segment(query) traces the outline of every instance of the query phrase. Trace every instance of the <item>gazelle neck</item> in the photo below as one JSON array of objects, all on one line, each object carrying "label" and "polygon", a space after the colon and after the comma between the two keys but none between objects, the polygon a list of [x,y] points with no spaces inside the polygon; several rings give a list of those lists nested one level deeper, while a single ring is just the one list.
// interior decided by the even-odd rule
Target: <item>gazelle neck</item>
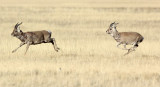
[{"label": "gazelle neck", "polygon": [[113,30],[112,35],[111,33],[112,36],[116,41],[119,40],[120,36],[119,37],[119,33],[116,28],[115,26],[112,30]]},{"label": "gazelle neck", "polygon": [[20,41],[24,42],[26,38],[26,34],[22,32],[21,33],[20,32],[18,36],[16,36]]}]

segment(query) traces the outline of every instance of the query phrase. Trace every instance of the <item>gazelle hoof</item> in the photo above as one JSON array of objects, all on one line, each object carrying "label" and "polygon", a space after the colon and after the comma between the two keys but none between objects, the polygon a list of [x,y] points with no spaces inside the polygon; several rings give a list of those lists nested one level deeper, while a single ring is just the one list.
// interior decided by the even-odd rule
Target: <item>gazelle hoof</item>
[{"label": "gazelle hoof", "polygon": [[54,51],[58,52],[60,49],[58,48]]},{"label": "gazelle hoof", "polygon": [[60,48],[57,48],[57,50],[60,50]]},{"label": "gazelle hoof", "polygon": [[11,52],[14,53],[16,51],[14,50]]},{"label": "gazelle hoof", "polygon": [[60,49],[61,48],[57,48],[58,52]]}]

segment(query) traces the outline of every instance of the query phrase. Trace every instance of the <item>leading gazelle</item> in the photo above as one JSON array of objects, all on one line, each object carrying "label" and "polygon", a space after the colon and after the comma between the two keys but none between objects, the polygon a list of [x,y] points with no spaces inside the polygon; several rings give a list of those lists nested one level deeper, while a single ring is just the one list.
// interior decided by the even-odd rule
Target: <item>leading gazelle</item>
[{"label": "leading gazelle", "polygon": [[[129,54],[130,52],[135,51],[135,48],[137,48],[139,43],[141,43],[143,40],[144,39],[143,36],[136,32],[118,32],[116,28],[118,23],[114,23],[116,22],[112,23],[111,23],[108,30],[106,32],[112,36],[118,43],[117,47],[120,48],[119,45],[123,44],[124,46],[125,47],[120,49],[127,50],[128,50],[128,51],[125,55]],[[126,47],[126,45],[132,45],[134,46],[128,49]]]},{"label": "leading gazelle", "polygon": [[20,47],[26,44],[27,44],[26,50],[25,53],[25,55],[30,45],[34,45],[44,43],[52,43],[54,47],[55,51],[57,51],[58,53],[59,48],[57,47],[56,42],[54,38],[51,38],[51,34],[53,34],[49,31],[44,30],[40,31],[26,32],[22,32],[22,30],[20,30],[20,26],[18,26],[22,24],[22,21],[21,23],[17,23],[14,28],[13,32],[10,34],[14,37],[17,37],[21,42],[20,46],[11,52],[13,53],[17,51]]}]

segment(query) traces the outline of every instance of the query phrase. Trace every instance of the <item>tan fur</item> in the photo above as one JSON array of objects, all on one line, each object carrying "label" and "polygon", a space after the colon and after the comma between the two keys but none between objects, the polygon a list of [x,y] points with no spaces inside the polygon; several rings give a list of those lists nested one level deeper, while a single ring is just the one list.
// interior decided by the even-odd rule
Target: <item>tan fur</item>
[{"label": "tan fur", "polygon": [[133,45],[133,42],[136,42],[138,38],[138,40],[144,39],[143,38],[139,33],[135,32],[119,32],[120,38],[120,42],[124,43],[122,44]]},{"label": "tan fur", "polygon": [[52,43],[54,47],[55,51],[57,51],[58,53],[59,48],[57,47],[56,42],[54,38],[51,38],[51,32],[45,30],[39,31],[26,32],[22,32],[22,29],[21,31],[19,25],[23,24],[21,23],[17,23],[15,26],[15,27],[12,33],[10,34],[13,36],[18,38],[21,42],[20,46],[14,50],[13,49],[12,53],[16,51],[18,50],[16,49],[18,49],[25,44],[27,44],[25,55],[30,45],[34,45],[44,43]]},{"label": "tan fur", "polygon": [[[141,43],[143,40],[144,39],[143,36],[136,32],[118,32],[116,28],[118,23],[114,23],[116,22],[112,23],[111,23],[109,28],[106,32],[112,36],[118,43],[117,47],[120,48],[119,45],[123,44],[124,46],[125,47],[120,49],[127,50],[129,51],[124,55],[130,54],[129,53],[136,50],[134,49],[137,48],[139,43]],[[134,46],[129,49],[126,48],[126,45],[132,45]]]}]

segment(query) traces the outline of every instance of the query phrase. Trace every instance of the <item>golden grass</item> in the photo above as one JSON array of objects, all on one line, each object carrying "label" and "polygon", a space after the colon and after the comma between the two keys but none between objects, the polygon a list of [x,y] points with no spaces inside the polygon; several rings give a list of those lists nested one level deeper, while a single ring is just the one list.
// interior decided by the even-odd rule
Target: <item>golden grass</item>
[{"label": "golden grass", "polygon": [[[138,2],[123,1],[125,2],[117,1],[110,1],[103,3],[99,3],[91,2],[90,0],[79,3],[75,3],[75,2],[71,0],[67,3],[60,3],[64,1],[61,1],[57,4],[48,3],[52,1],[48,1],[44,6],[40,1],[37,5],[34,1],[32,4],[24,3],[24,1],[18,2],[21,4],[11,4],[16,2],[12,2],[2,1],[3,5],[0,6],[0,37],[0,87],[159,87],[160,85],[160,59],[159,52],[160,34],[159,26],[160,20],[159,16],[160,14],[160,10],[159,6],[160,2],[146,2],[144,1]],[[16,53],[12,54],[11,51],[20,45],[20,41],[16,38],[14,38],[10,35],[13,30],[13,28],[16,23],[22,21],[21,29],[25,32],[26,31],[47,30],[51,30],[53,34],[52,37],[56,37],[57,45],[62,49],[58,53],[54,51],[52,44],[43,44],[32,46],[31,45],[26,55],[24,56],[25,46],[19,49]],[[122,55],[127,52],[116,47],[117,44],[112,37],[106,34],[106,30],[111,22],[114,21],[119,22],[118,31],[133,31],[138,32],[144,36],[144,40],[139,46],[136,51],[126,56]],[[3,4],[7,4],[6,6]]]}]

